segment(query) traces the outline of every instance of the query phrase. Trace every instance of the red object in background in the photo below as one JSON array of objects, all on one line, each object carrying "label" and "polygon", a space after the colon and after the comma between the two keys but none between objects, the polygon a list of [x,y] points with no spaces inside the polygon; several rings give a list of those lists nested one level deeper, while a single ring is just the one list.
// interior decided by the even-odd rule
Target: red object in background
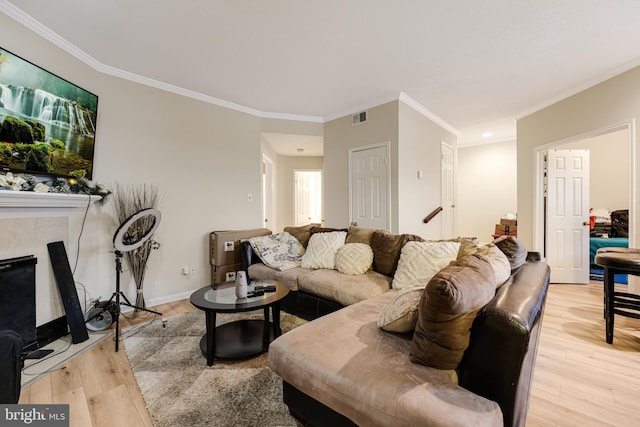
[{"label": "red object in background", "polygon": [[596,217],[594,216],[590,216],[590,230],[594,230],[593,229],[595,225]]}]

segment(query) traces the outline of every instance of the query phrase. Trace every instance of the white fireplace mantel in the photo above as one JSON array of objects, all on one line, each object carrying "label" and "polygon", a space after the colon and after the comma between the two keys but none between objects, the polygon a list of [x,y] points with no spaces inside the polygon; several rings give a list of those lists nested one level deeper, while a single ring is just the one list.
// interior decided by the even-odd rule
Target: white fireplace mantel
[{"label": "white fireplace mantel", "polygon": [[75,208],[86,207],[90,197],[92,201],[100,200],[100,196],[95,195],[79,194],[49,193],[42,193],[27,191],[22,191],[0,190],[0,208]]}]

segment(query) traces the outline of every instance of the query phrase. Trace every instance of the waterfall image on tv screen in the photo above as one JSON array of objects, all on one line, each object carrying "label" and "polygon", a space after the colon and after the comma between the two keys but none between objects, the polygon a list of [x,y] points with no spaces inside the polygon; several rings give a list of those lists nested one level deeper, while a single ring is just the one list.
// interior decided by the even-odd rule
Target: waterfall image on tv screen
[{"label": "waterfall image on tv screen", "polygon": [[88,179],[92,179],[98,97],[91,93],[5,50],[0,47],[0,171],[22,172],[37,175],[69,176],[72,171],[84,170]]}]

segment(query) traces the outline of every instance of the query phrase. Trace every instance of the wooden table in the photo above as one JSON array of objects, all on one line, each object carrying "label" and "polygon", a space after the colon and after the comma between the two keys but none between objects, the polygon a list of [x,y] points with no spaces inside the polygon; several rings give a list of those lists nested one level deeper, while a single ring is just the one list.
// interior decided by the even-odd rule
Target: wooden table
[{"label": "wooden table", "polygon": [[[275,281],[259,281],[257,285],[276,285],[276,292],[266,292],[261,296],[244,298],[240,299],[235,296],[235,285],[231,282],[214,286],[210,285],[197,290],[191,295],[190,300],[194,306],[204,311],[206,315],[206,332],[200,342],[200,348],[207,358],[207,366],[213,366],[214,357],[227,358],[243,358],[266,352],[268,348],[270,341],[282,333],[280,326],[280,301],[289,293],[289,289],[284,285]],[[252,320],[248,319],[227,323],[216,327],[216,313],[232,313],[252,311],[260,308],[264,309],[264,320]],[[269,310],[271,306],[273,321],[270,322]],[[272,334],[270,330],[270,323],[273,327]]]},{"label": "wooden table", "polygon": [[606,323],[606,342],[611,344],[613,340],[614,314],[640,319],[640,295],[624,292],[616,292],[614,288],[614,274],[628,274],[640,276],[640,249],[608,247],[598,249],[593,262],[604,269],[604,311]]}]

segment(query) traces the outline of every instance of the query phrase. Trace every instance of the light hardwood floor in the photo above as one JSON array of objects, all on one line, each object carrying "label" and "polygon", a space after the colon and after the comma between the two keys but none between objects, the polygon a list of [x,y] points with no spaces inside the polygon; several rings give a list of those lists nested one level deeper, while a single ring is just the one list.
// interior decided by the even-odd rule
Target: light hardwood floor
[{"label": "light hardwood floor", "polygon": [[[589,285],[551,284],[545,310],[542,333],[536,363],[527,427],[542,426],[640,426],[640,320],[617,316],[613,345],[606,344],[604,336],[603,301],[602,284],[595,282]],[[124,349],[115,353],[113,339],[107,338],[97,345],[74,358],[59,369],[45,376],[22,391],[20,403],[70,403],[71,426],[84,427],[114,426],[123,427],[152,425],[143,400],[132,374]],[[194,310],[189,301],[185,300],[156,307],[166,317]],[[152,317],[146,314],[121,316],[122,327],[148,322]]]}]

